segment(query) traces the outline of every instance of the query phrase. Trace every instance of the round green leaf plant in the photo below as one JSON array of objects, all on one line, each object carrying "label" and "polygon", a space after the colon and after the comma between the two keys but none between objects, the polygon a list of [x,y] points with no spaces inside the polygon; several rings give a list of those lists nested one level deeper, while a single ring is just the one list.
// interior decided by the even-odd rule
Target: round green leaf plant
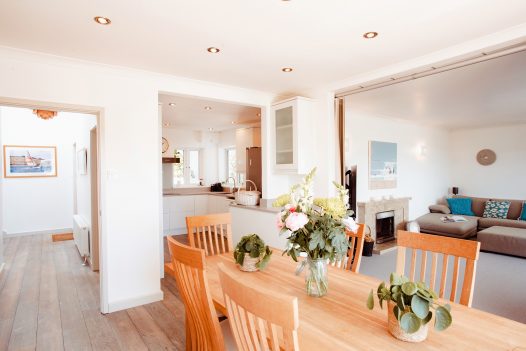
[{"label": "round green leaf plant", "polygon": [[237,245],[234,252],[234,257],[237,264],[243,265],[245,254],[248,254],[252,258],[260,258],[256,266],[259,269],[263,270],[269,262],[272,252],[269,247],[265,243],[257,234],[248,234],[250,235],[243,236]]},{"label": "round green leaf plant", "polygon": [[[435,309],[435,322],[434,326],[436,330],[441,331],[446,329],[452,324],[451,308],[449,304],[442,306],[437,303],[438,296],[422,282],[412,282],[406,277],[395,273],[391,273],[390,280],[390,286],[386,287],[384,281],[379,285],[376,294],[381,308],[383,308],[383,301],[393,301],[394,305],[393,312],[397,319],[401,328],[408,333],[413,333],[419,330],[421,326],[427,324],[432,318],[433,314],[432,309]],[[367,307],[372,310],[374,307],[374,297],[372,289],[367,300]]]}]

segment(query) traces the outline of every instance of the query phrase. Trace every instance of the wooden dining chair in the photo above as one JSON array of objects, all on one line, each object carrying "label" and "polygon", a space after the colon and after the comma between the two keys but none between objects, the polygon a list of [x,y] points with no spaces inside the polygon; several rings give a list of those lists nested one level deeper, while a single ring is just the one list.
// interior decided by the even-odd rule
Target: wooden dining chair
[{"label": "wooden dining chair", "polygon": [[352,271],[358,273],[360,267],[363,249],[364,244],[365,234],[364,235],[366,224],[358,224],[358,229],[356,233],[348,230],[346,232],[347,237],[349,241],[350,246],[345,257],[343,257],[339,260],[337,260],[331,264],[336,267]]},{"label": "wooden dining chair", "polygon": [[168,244],[172,262],[173,272],[177,286],[185,307],[186,339],[186,351],[216,350],[221,351],[226,350],[223,334],[213,302],[211,297],[205,272],[206,267],[205,262],[205,254],[203,250],[190,247],[180,243],[171,237],[168,237]]},{"label": "wooden dining chair", "polygon": [[297,297],[283,294],[278,291],[268,289],[262,286],[254,286],[247,283],[239,270],[231,267],[227,267],[222,263],[218,265],[219,271],[219,277],[226,304],[231,330],[238,349],[242,351],[251,350],[295,351],[299,350],[298,333],[299,322]]},{"label": "wooden dining chair", "polygon": [[415,233],[399,230],[397,234],[398,256],[397,254],[396,273],[404,275],[405,270],[406,248],[412,249],[409,277],[411,281],[415,280],[417,262],[417,251],[421,251],[420,268],[420,274],[419,281],[426,282],[427,252],[431,252],[431,267],[429,281],[429,287],[434,291],[438,262],[438,255],[442,255],[442,264],[439,293],[439,298],[444,298],[446,290],[446,286],[449,256],[454,257],[454,262],[449,300],[455,302],[459,273],[459,264],[460,258],[464,258],[466,262],[465,265],[464,275],[459,303],[470,307],[472,302],[476,270],[476,263],[479,257],[480,243],[476,241],[465,240],[428,234]]},{"label": "wooden dining chair", "polygon": [[194,216],[186,217],[188,236],[191,247],[199,248],[204,250],[207,256],[220,254],[232,251],[231,215],[230,213],[224,213],[220,214],[214,214],[199,216]]}]

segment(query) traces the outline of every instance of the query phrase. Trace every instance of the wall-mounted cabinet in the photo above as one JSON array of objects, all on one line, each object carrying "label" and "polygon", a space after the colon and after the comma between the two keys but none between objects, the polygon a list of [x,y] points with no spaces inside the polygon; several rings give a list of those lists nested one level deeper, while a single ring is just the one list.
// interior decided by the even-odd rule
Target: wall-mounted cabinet
[{"label": "wall-mounted cabinet", "polygon": [[272,108],[271,128],[272,134],[272,151],[274,171],[278,173],[294,173],[303,174],[308,172],[313,166],[312,162],[313,158],[312,154],[314,149],[313,130],[312,121],[313,101],[309,99],[301,97],[296,97],[274,104]]}]

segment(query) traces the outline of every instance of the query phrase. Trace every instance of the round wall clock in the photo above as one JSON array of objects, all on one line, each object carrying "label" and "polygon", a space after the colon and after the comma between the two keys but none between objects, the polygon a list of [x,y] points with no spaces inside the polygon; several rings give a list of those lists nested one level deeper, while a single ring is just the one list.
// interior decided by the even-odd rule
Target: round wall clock
[{"label": "round wall clock", "polygon": [[478,152],[476,157],[479,164],[486,166],[493,164],[496,160],[496,155],[494,151],[489,149],[483,149]]},{"label": "round wall clock", "polygon": [[162,137],[162,153],[164,153],[168,150],[169,146],[169,144],[166,138]]}]

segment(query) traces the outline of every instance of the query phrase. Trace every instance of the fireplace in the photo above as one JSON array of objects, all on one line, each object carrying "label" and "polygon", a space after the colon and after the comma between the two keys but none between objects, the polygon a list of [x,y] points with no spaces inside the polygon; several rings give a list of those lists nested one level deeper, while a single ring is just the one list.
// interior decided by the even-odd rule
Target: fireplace
[{"label": "fireplace", "polygon": [[395,211],[386,211],[382,212],[376,213],[376,243],[383,243],[395,239]]}]

